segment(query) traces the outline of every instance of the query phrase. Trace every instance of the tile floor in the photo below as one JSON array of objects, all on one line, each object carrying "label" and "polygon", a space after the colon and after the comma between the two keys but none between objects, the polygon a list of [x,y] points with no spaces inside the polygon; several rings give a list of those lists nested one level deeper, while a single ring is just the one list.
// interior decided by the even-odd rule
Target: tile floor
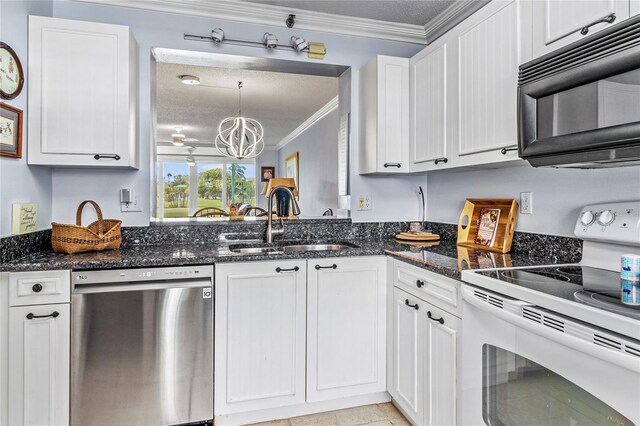
[{"label": "tile floor", "polygon": [[384,403],[364,406],[310,415],[255,424],[254,426],[343,426],[370,425],[373,426],[409,426],[410,424],[396,408],[390,403]]}]

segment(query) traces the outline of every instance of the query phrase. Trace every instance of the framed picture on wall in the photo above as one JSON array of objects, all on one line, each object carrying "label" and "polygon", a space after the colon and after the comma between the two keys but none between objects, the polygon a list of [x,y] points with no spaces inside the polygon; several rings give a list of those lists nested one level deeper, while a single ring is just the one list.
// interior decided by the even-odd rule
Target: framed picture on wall
[{"label": "framed picture on wall", "polygon": [[296,152],[286,158],[285,163],[285,177],[294,179],[296,186],[298,190],[298,194],[300,193],[299,172],[299,154],[300,153]]},{"label": "framed picture on wall", "polygon": [[267,182],[271,179],[275,177],[275,167],[261,167],[261,181],[263,182]]},{"label": "framed picture on wall", "polygon": [[21,158],[22,146],[22,118],[23,114],[22,110],[13,107],[4,103],[0,103],[0,156],[3,156],[17,158]]}]

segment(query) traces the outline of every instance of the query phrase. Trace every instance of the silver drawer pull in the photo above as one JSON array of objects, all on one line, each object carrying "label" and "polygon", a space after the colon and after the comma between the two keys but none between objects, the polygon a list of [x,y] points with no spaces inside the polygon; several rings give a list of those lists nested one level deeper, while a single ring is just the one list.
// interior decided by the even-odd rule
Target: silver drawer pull
[{"label": "silver drawer pull", "polygon": [[585,26],[581,28],[580,33],[583,35],[587,35],[590,27],[599,23],[612,23],[616,20],[616,16],[615,13],[611,13],[611,14],[592,22]]}]

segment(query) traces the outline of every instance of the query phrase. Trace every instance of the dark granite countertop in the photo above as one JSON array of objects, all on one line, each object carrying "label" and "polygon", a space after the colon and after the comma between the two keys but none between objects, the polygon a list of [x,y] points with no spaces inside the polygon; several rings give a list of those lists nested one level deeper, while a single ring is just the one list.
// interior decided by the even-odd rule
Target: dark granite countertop
[{"label": "dark granite countertop", "polygon": [[[164,266],[194,265],[248,261],[259,261],[276,260],[388,255],[451,278],[460,279],[461,270],[468,269],[539,265],[561,263],[556,256],[544,256],[521,253],[502,254],[457,247],[454,241],[443,241],[438,244],[427,247],[413,246],[399,243],[394,240],[347,240],[358,247],[335,252],[306,252],[293,254],[243,255],[229,251],[228,244],[187,244],[171,243],[160,245],[138,245],[124,246],[118,250],[84,253],[70,255],[55,253],[48,251],[38,252],[2,265],[2,271],[25,271],[71,269],[77,270],[98,269],[110,269]],[[297,240],[287,242],[291,244],[301,242]]]}]

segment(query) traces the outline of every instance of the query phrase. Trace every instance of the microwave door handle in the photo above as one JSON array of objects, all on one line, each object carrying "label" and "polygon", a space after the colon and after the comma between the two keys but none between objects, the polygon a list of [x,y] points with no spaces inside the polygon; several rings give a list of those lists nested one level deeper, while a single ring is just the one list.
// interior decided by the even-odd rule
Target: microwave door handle
[{"label": "microwave door handle", "polygon": [[[474,289],[466,285],[462,285],[462,294],[464,302],[468,303],[482,311],[499,318],[517,327],[538,335],[562,345],[611,363],[615,364],[632,371],[636,373],[640,373],[640,358],[638,358],[623,354],[614,350],[604,348],[593,343],[556,330],[524,318],[501,308],[494,306],[480,299],[474,295]],[[508,300],[504,302],[512,305],[531,306],[536,306],[525,302]],[[487,293],[483,289],[481,293]]]}]

